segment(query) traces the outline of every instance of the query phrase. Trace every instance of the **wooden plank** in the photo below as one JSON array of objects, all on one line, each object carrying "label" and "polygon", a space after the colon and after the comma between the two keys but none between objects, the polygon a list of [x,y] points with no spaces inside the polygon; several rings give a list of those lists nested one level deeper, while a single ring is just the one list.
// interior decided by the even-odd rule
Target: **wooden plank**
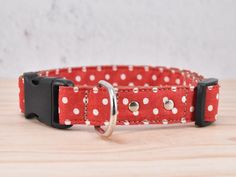
[{"label": "wooden plank", "polygon": [[105,140],[98,137],[92,127],[80,126],[76,126],[69,130],[58,130],[43,125],[36,120],[27,120],[19,113],[18,104],[18,97],[17,82],[13,80],[1,80],[0,81],[0,122],[1,126],[0,131],[0,175],[6,177],[22,176],[26,177],[39,176],[94,176],[137,176],[182,176],[190,177],[199,176],[236,176],[236,96],[235,92],[236,88],[236,81],[222,81],[221,86],[219,120],[212,126],[205,128],[197,128],[192,124],[185,125],[117,127],[111,140]]}]

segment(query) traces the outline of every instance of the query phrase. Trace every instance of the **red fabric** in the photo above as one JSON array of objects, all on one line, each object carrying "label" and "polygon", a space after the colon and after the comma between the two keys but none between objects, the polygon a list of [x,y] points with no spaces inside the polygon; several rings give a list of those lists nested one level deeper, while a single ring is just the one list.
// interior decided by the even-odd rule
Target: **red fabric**
[{"label": "red fabric", "polygon": [[[44,71],[38,73],[43,76],[63,77],[74,82],[75,87],[69,87],[61,86],[59,89],[59,124],[76,124],[99,125],[104,125],[109,119],[110,108],[108,91],[102,87],[98,87],[98,81],[105,80],[113,85],[117,89],[118,111],[118,118],[117,125],[147,124],[178,123],[191,122],[195,120],[194,113],[196,90],[197,83],[204,78],[196,73],[185,70],[180,70],[176,68],[155,67],[147,66],[100,66],[96,67],[88,67],[68,68]],[[219,85],[208,87],[206,97],[205,120],[211,122],[215,121],[218,110],[218,103]],[[21,111],[24,112],[24,90],[22,76],[19,80],[20,95],[19,93]],[[174,109],[167,111],[164,107],[163,99],[171,99],[174,103]],[[139,103],[139,110],[133,113],[129,110],[128,105],[131,101],[135,101]]]}]

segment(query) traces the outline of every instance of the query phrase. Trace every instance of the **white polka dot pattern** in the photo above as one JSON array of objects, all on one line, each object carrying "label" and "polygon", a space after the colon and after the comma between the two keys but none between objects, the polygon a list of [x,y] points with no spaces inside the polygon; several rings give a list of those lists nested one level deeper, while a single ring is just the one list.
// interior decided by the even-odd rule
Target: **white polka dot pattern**
[{"label": "white polka dot pattern", "polygon": [[125,80],[126,79],[126,75],[125,74],[121,74],[120,78],[122,79],[120,80]]},{"label": "white polka dot pattern", "polygon": [[156,115],[159,113],[159,110],[156,108],[153,109],[153,114]]},{"label": "white polka dot pattern", "polygon": [[76,94],[79,90],[79,88],[78,87],[74,87],[73,89]]},{"label": "white polka dot pattern", "polygon": [[183,96],[181,100],[182,100],[183,103],[185,103],[187,99],[186,96]]},{"label": "white polka dot pattern", "polygon": [[90,77],[89,77],[91,81],[94,81],[95,80],[95,76],[94,75],[90,75]]},{"label": "white polka dot pattern", "polygon": [[213,106],[211,105],[208,106],[208,111],[212,111],[213,110]]},{"label": "white polka dot pattern", "polygon": [[68,98],[66,97],[62,97],[62,103],[67,104],[68,102]]},{"label": "white polka dot pattern", "polygon": [[85,123],[86,125],[90,125],[90,121],[88,120],[86,120]]},{"label": "white polka dot pattern", "polygon": [[110,75],[108,74],[106,74],[105,77],[106,80],[109,80],[110,79]]},{"label": "white polka dot pattern", "polygon": [[98,93],[98,88],[97,87],[93,87],[93,93]]},{"label": "white polka dot pattern", "polygon": [[178,85],[180,84],[180,79],[176,79],[175,83]]},{"label": "white polka dot pattern", "polygon": [[67,125],[71,125],[71,121],[69,119],[65,119],[64,124]]},{"label": "white polka dot pattern", "polygon": [[157,80],[157,76],[156,75],[152,75],[152,80],[155,81]]},{"label": "white polka dot pattern", "polygon": [[152,90],[154,93],[157,93],[158,89],[157,87],[153,87]]},{"label": "white polka dot pattern", "polygon": [[81,81],[81,77],[80,76],[76,76],[75,79],[78,83],[79,82]]},{"label": "white polka dot pattern", "polygon": [[134,90],[133,91],[134,93],[138,93],[139,89],[136,87],[132,89]]},{"label": "white polka dot pattern", "polygon": [[131,64],[129,67],[128,65],[128,70],[131,71],[133,71],[133,66]]},{"label": "white polka dot pattern", "polygon": [[133,114],[134,116],[138,116],[139,115],[139,111],[134,111]]},{"label": "white polka dot pattern", "polygon": [[143,104],[148,104],[149,103],[149,99],[145,97],[143,100]]},{"label": "white polka dot pattern", "polygon": [[108,103],[108,99],[107,98],[103,98],[102,100],[102,104],[105,105],[109,104]]},{"label": "white polka dot pattern", "polygon": [[190,112],[194,112],[194,107],[192,105],[190,108]]},{"label": "white polka dot pattern", "polygon": [[173,108],[172,111],[173,114],[177,114],[178,113],[178,109],[177,108]]},{"label": "white polka dot pattern", "polygon": [[73,111],[74,114],[77,115],[79,114],[79,109],[78,108],[74,108]]},{"label": "white polka dot pattern", "polygon": [[169,82],[170,80],[168,76],[165,76],[164,79],[165,82]]},{"label": "white polka dot pattern", "polygon": [[140,74],[138,74],[137,77],[138,80],[142,80],[142,75]]},{"label": "white polka dot pattern", "polygon": [[99,112],[97,109],[93,109],[93,115],[96,116],[100,113]]},{"label": "white polka dot pattern", "polygon": [[[39,73],[43,76],[55,77],[64,77],[74,82],[75,86],[71,87],[60,86],[59,91],[59,118],[60,124],[71,125],[75,124],[98,125],[103,125],[109,121],[110,108],[109,101],[109,95],[105,88],[98,87],[98,81],[105,80],[117,87],[116,88],[118,103],[118,117],[117,124],[122,125],[145,124],[161,124],[184,123],[194,121],[195,92],[195,88],[198,81],[203,77],[189,71],[182,71],[175,68],[156,67],[146,66],[99,66],[97,67],[65,68],[65,69],[50,70]],[[206,91],[206,103],[205,116],[207,121],[214,121],[217,116],[219,93],[219,85],[209,87]],[[134,100],[138,102],[140,107],[138,111],[131,112],[128,105],[130,100]],[[20,94],[21,101],[20,105],[22,112],[24,111],[23,92],[23,80],[19,78]],[[166,110],[162,104],[170,99],[174,102],[174,107],[170,110]]]},{"label": "white polka dot pattern", "polygon": [[126,105],[128,105],[129,101],[127,98],[124,98],[123,100],[123,104]]}]

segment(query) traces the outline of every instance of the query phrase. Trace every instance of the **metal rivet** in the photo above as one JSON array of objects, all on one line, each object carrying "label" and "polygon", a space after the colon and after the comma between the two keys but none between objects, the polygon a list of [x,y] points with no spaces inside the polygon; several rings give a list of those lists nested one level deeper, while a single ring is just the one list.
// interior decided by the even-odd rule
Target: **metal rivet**
[{"label": "metal rivet", "polygon": [[164,108],[167,110],[172,110],[174,107],[174,102],[171,100],[168,100],[164,101]]},{"label": "metal rivet", "polygon": [[139,110],[139,103],[135,101],[131,101],[129,104],[129,110],[133,112],[135,112]]}]

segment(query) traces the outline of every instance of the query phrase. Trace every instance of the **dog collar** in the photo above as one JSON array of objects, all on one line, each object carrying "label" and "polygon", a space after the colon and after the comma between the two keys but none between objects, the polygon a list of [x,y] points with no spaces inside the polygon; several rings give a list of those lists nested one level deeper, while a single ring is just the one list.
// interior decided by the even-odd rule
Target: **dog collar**
[{"label": "dog collar", "polygon": [[[67,68],[26,73],[19,77],[19,101],[21,112],[24,113],[26,118],[31,118],[35,117],[44,124],[57,128],[64,129],[69,128],[73,125],[78,124],[84,124],[94,126],[98,134],[107,137],[111,135],[114,129],[115,125],[135,125],[158,124],[167,124],[195,122],[198,127],[204,127],[214,122],[217,119],[219,90],[218,80],[213,78],[207,79],[197,73],[186,70],[182,70],[174,68],[143,66],[94,66],[92,67],[83,67]],[[106,129],[101,128],[105,125]]]}]

